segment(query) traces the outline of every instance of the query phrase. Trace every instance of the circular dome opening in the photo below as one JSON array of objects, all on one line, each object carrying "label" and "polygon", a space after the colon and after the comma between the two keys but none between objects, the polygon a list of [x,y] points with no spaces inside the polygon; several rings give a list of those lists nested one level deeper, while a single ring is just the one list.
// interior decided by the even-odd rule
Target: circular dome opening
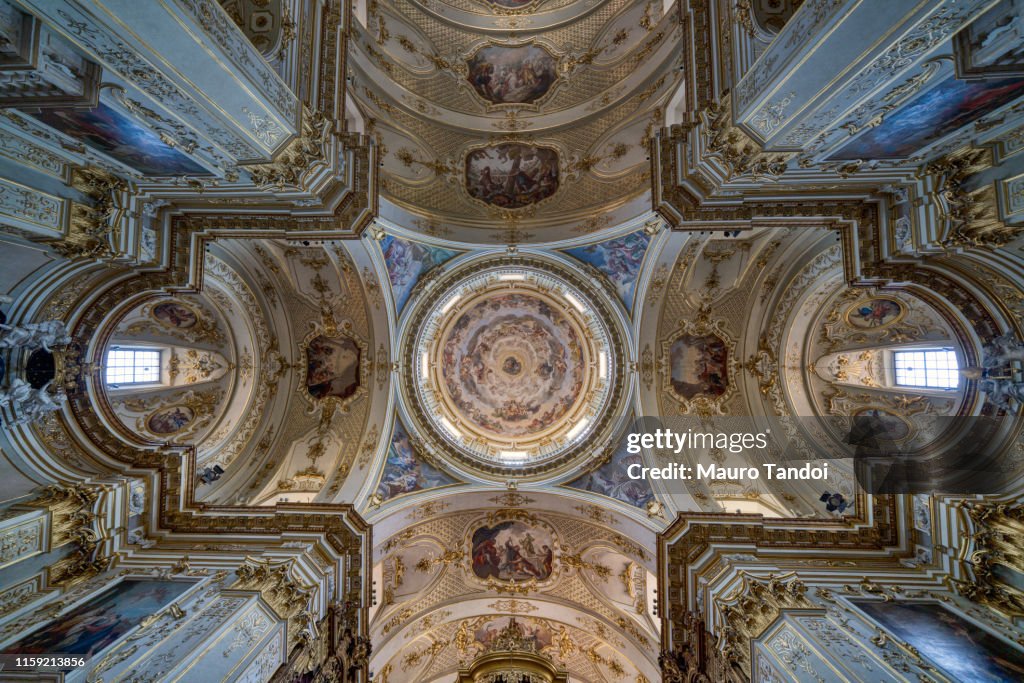
[{"label": "circular dome opening", "polygon": [[603,294],[540,261],[502,259],[500,264],[477,263],[456,271],[418,303],[409,320],[406,346],[411,368],[403,389],[426,439],[474,470],[503,475],[545,473],[573,459],[581,446],[606,427],[623,388],[616,369],[622,346],[615,341],[611,309]]}]

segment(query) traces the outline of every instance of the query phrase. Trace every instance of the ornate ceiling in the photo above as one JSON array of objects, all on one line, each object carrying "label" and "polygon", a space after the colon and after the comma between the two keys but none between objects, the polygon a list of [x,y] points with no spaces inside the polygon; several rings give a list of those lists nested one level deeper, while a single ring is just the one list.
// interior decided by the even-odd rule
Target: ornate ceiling
[{"label": "ornate ceiling", "polygon": [[380,140],[384,218],[427,234],[483,243],[504,242],[511,230],[519,241],[549,241],[591,230],[597,215],[605,226],[636,217],[648,207],[648,147],[654,131],[662,125],[665,104],[681,76],[677,66],[679,27],[673,16],[662,16],[661,2],[541,2],[501,4],[468,2],[453,4],[385,0],[369,3],[365,20],[357,25],[349,71],[351,87],[367,129]]},{"label": "ornate ceiling", "polygon": [[[1017,83],[958,82],[952,35],[992,2],[924,3],[907,18],[892,3],[573,0],[382,0],[352,4],[308,1],[135,3],[131,19],[147,39],[129,69],[104,42],[118,31],[80,7],[65,19],[44,1],[24,0],[46,18],[83,75],[81,98],[97,97],[95,108],[3,110],[0,125],[0,171],[17,161],[20,178],[3,187],[4,245],[0,282],[18,297],[11,319],[64,321],[74,340],[58,359],[67,408],[0,435],[4,449],[26,461],[24,481],[97,479],[134,469],[156,472],[149,533],[173,536],[207,512],[232,533],[260,535],[273,526],[288,551],[307,552],[289,514],[308,513],[325,532],[351,517],[368,547],[359,557],[350,538],[321,565],[351,564],[318,598],[322,608],[340,597],[374,647],[364,663],[379,683],[445,682],[503,638],[517,638],[577,681],[658,681],[657,536],[677,517],[743,521],[745,533],[776,517],[873,543],[897,509],[859,486],[843,427],[862,415],[880,419],[898,447],[935,454],[958,448],[944,418],[1020,416],[1019,400],[997,395],[991,349],[1024,320],[1020,242],[1022,162]],[[629,450],[622,437],[655,426],[709,427],[721,419],[772,433],[783,446],[764,452],[695,447],[685,454]],[[781,455],[800,462],[830,458],[831,481],[756,482],[727,474],[686,482],[633,479],[629,467],[683,463],[756,468]],[[948,390],[896,384],[892,354],[926,348],[949,350],[969,372]],[[847,36],[878,35],[867,27],[892,24],[897,45],[855,46],[881,65],[822,84],[839,50],[827,22],[848,23]],[[159,385],[126,389],[104,381],[108,351],[162,349]],[[209,47],[190,63],[154,29],[170,3],[191,8],[187,26]],[[976,108],[927,126],[928,102],[955,96]],[[138,147],[96,133],[112,121],[132,132]],[[697,614],[700,587],[664,598]],[[1011,418],[992,443],[996,451],[1020,438]],[[798,60],[789,49],[812,35],[821,49]],[[142,63],[195,74],[196,81],[169,79]],[[139,523],[131,552],[147,550],[146,525]],[[907,153],[870,161],[879,145]],[[172,541],[214,555],[217,545]],[[33,182],[37,204],[16,188]]]},{"label": "ornate ceiling", "polygon": [[[582,500],[572,500],[542,492],[497,492],[493,490],[419,503],[398,520],[381,520],[373,571],[383,596],[372,617],[375,642],[374,669],[391,681],[444,681],[492,647],[500,631],[512,623],[536,650],[575,680],[658,680],[654,645],[660,636],[650,609],[655,598],[652,548],[653,532],[634,521]],[[517,559],[508,563],[510,551]]]}]

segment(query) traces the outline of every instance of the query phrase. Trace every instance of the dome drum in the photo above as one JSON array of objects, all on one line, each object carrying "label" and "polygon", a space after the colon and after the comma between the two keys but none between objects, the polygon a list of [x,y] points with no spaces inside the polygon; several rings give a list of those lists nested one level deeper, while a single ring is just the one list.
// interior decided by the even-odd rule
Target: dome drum
[{"label": "dome drum", "polygon": [[623,378],[618,370],[623,351],[610,300],[579,277],[561,273],[556,264],[528,257],[475,262],[452,271],[427,295],[422,292],[406,324],[405,360],[407,369],[402,386],[406,402],[427,441],[472,470],[500,476],[528,476],[559,470],[583,455],[583,445],[604,436],[623,394]]}]

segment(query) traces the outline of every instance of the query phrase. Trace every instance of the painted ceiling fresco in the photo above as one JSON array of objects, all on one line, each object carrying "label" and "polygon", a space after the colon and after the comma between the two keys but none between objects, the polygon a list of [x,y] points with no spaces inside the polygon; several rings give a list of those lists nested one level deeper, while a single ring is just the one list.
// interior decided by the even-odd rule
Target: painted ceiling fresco
[{"label": "painted ceiling fresco", "polygon": [[650,236],[641,230],[628,235],[598,243],[566,250],[567,253],[580,260],[599,269],[612,283],[627,309],[632,308],[637,281],[650,240]]},{"label": "painted ceiling fresco", "polygon": [[546,95],[558,77],[556,59],[545,49],[535,44],[516,47],[490,46],[480,49],[467,63],[469,81],[479,95],[492,104],[531,104]]},{"label": "painted ceiling fresco", "polygon": [[520,208],[540,202],[556,193],[559,186],[559,161],[558,152],[552,148],[516,143],[507,143],[475,150],[466,155],[466,189],[472,197],[495,206],[507,208]]},{"label": "painted ceiling fresco", "polygon": [[513,293],[491,297],[476,303],[456,320],[443,341],[443,363],[442,372],[449,397],[464,418],[482,430],[506,436],[527,436],[546,430],[563,417],[578,400],[583,383],[583,358],[579,333],[572,323],[550,303],[532,296]]},{"label": "painted ceiling fresco", "polygon": [[381,240],[380,244],[387,267],[388,276],[392,289],[396,310],[400,313],[420,277],[437,266],[457,256],[460,252],[440,247],[427,245],[389,235]]},{"label": "painted ceiling fresco", "polygon": [[[648,209],[649,173],[646,150],[655,130],[662,124],[668,96],[681,75],[673,66],[679,49],[679,24],[671,14],[662,16],[662,3],[613,0],[592,8],[561,2],[538,3],[509,0],[494,4],[465,3],[436,10],[414,0],[384,0],[369,5],[366,29],[357,25],[351,60],[353,94],[369,124],[367,132],[381,140],[383,217],[426,233],[487,243],[512,231],[520,242],[570,236],[607,208],[618,220],[635,217]],[[518,20],[509,14],[555,12],[560,19]]]},{"label": "painted ceiling fresco", "polygon": [[427,462],[417,452],[401,422],[396,420],[384,467],[376,493],[385,501],[397,496],[431,489],[456,483],[454,479]]},{"label": "painted ceiling fresco", "polygon": [[209,176],[210,172],[165,142],[155,133],[139,124],[136,119],[126,116],[109,105],[102,103],[91,109],[41,109],[33,114],[37,119],[84,143],[147,176]]}]

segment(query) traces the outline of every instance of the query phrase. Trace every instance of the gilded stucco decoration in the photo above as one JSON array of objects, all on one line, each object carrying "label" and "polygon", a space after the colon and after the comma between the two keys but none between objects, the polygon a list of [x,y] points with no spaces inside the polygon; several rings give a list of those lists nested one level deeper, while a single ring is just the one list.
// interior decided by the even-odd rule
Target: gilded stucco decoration
[{"label": "gilded stucco decoration", "polygon": [[515,46],[487,45],[477,50],[467,61],[467,79],[479,97],[494,105],[508,105],[515,104],[538,105],[552,89],[559,77],[556,58],[543,44],[529,44]]},{"label": "gilded stucco decoration", "polygon": [[465,160],[465,188],[472,198],[493,206],[510,209],[517,209],[540,203],[555,194],[559,187],[559,156],[557,150],[550,147],[509,142],[498,145],[474,149],[467,153]]},{"label": "gilded stucco decoration", "polygon": [[368,342],[355,335],[352,322],[346,320],[337,325],[331,318],[326,326],[315,324],[300,344],[300,355],[306,362],[300,365],[299,378],[304,397],[314,405],[329,410],[337,409],[347,413],[351,404],[365,396],[369,388],[371,365]]},{"label": "gilded stucco decoration", "polygon": [[188,342],[198,342],[214,344],[222,344],[225,340],[222,325],[207,308],[190,301],[173,299],[169,301],[159,301],[145,305],[139,315],[134,315],[123,332],[126,336],[137,337],[147,334],[157,335],[162,334]]},{"label": "gilded stucco decoration", "polygon": [[[406,514],[407,523],[393,527],[393,518],[383,520],[380,527],[396,531],[378,541],[377,565],[385,599],[371,620],[378,642],[372,666],[378,671],[389,670],[390,681],[430,680],[455,674],[489,651],[514,635],[528,651],[542,655],[579,680],[655,680],[651,651],[658,634],[648,609],[653,583],[651,552],[643,548],[654,538],[649,532],[636,534],[637,546],[629,551],[618,547],[627,522],[607,513],[598,521],[589,521],[548,492],[529,496],[511,492],[495,498],[492,492],[482,491],[440,501],[425,501]],[[643,610],[636,606],[643,595]]]},{"label": "gilded stucco decoration", "polygon": [[475,578],[489,586],[493,582],[519,584],[525,589],[535,590],[554,582],[561,567],[561,550],[557,534],[551,526],[533,515],[516,510],[496,512],[471,527],[472,532],[467,541],[467,548],[472,558],[472,573]]},{"label": "gilded stucco decoration", "polygon": [[[458,3],[457,7],[434,8],[412,0],[387,0],[370,4],[365,27],[358,22],[350,69],[356,97],[368,131],[381,142],[383,217],[409,226],[422,225],[429,234],[462,235],[482,242],[521,242],[567,235],[597,214],[612,212],[617,220],[639,216],[650,206],[644,201],[650,178],[646,148],[663,120],[664,107],[680,73],[662,68],[674,62],[679,49],[679,28],[671,12],[662,15],[662,5],[618,0],[585,9],[577,3],[517,3],[515,8],[492,4]],[[543,200],[543,214],[535,210]]]},{"label": "gilded stucco decoration", "polygon": [[452,269],[419,288],[419,295],[411,300],[402,355],[406,370],[403,374],[402,396],[413,418],[410,435],[425,446],[418,450],[451,456],[450,460],[487,476],[534,476],[566,468],[573,458],[593,453],[580,447],[590,438],[606,439],[616,424],[613,407],[621,400],[624,378],[618,366],[624,344],[610,295],[555,262],[531,256],[506,256],[472,261]]}]

